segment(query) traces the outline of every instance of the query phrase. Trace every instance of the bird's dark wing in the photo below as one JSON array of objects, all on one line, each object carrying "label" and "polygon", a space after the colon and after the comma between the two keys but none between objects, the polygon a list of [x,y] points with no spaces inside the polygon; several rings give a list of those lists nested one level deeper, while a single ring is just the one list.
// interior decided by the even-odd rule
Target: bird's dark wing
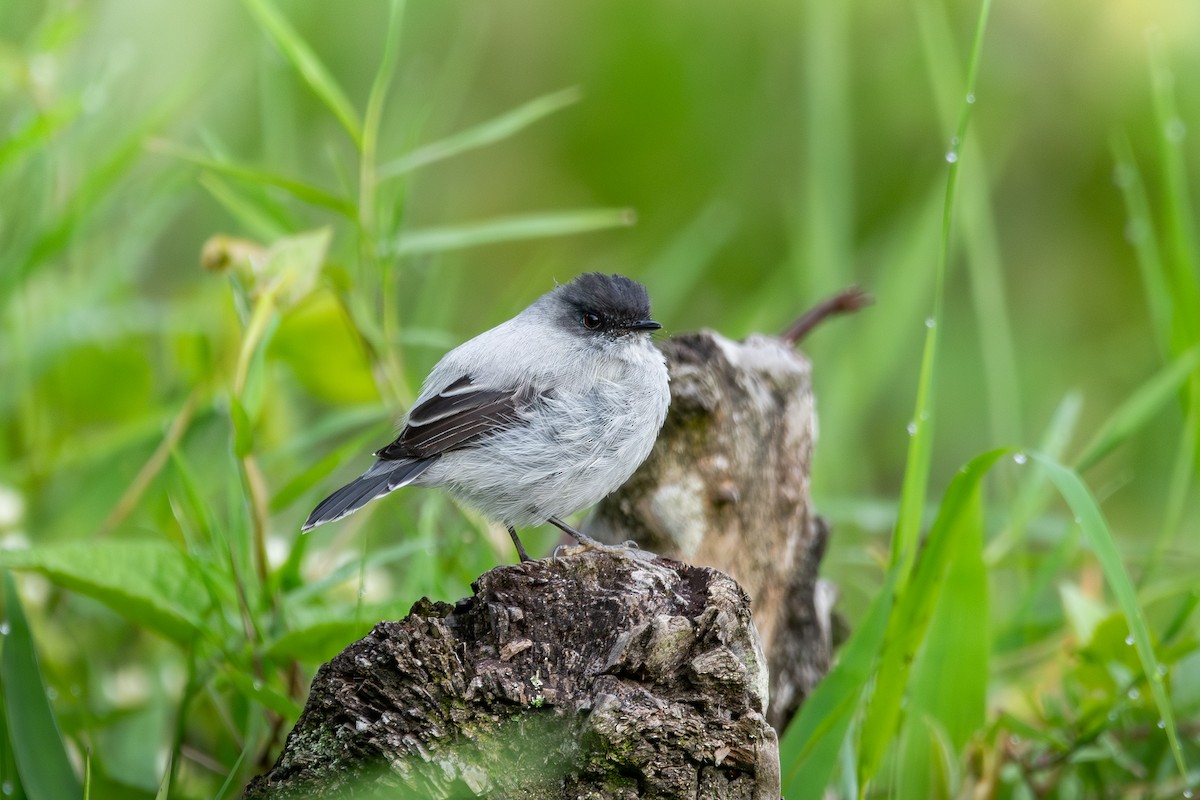
[{"label": "bird's dark wing", "polygon": [[428,457],[468,445],[485,436],[512,425],[519,420],[519,412],[537,399],[538,395],[533,389],[500,390],[475,388],[470,376],[464,376],[413,408],[406,425],[395,441],[375,453],[378,458],[390,460]]}]

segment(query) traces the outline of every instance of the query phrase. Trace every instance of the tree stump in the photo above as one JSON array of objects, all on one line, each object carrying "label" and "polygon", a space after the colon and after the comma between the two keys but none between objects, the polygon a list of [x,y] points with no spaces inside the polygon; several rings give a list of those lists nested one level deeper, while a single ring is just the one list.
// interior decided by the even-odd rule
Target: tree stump
[{"label": "tree stump", "polygon": [[475,595],[452,605],[422,599],[402,622],[383,622],[319,670],[304,710],[273,769],[249,784],[247,798],[353,797],[644,798],[734,798],[778,800],[780,783],[777,736],[764,718],[768,676],[746,593],[726,575],[631,549],[627,552],[589,551],[493,569],[474,582]]},{"label": "tree stump", "polygon": [[[829,532],[812,508],[809,485],[816,426],[810,362],[795,351],[792,332],[780,337],[754,335],[738,343],[709,330],[672,336],[661,344],[670,370],[672,398],[667,420],[650,457],[624,486],[601,502],[585,530],[602,541],[634,540],[645,549],[694,564],[712,566],[733,576],[752,597],[754,622],[761,635],[771,672],[769,722],[780,732],[829,665],[832,588],[818,583],[818,570]],[[834,311],[860,308],[865,296],[850,291],[837,298],[851,303]]]}]

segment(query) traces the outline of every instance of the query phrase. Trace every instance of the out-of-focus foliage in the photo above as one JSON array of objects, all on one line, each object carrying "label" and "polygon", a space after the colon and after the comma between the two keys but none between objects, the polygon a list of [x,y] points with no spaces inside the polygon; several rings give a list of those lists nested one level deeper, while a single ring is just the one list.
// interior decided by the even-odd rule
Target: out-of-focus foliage
[{"label": "out-of-focus foliage", "polygon": [[[821,429],[813,492],[836,532],[826,566],[854,631],[838,670],[785,743],[785,778],[817,761],[840,796],[1181,796],[1195,784],[1200,711],[1195,474],[1200,391],[1195,190],[1200,184],[1200,8],[1184,0],[1043,3],[993,0],[981,49],[972,46],[980,4],[931,0],[877,3],[586,0],[578,3],[223,0],[195,3],[20,0],[0,4],[0,515],[0,567],[12,574],[25,611],[9,600],[3,642],[0,794],[36,798],[79,783],[91,797],[230,797],[276,753],[316,666],[380,618],[400,616],[421,594],[452,600],[482,571],[513,556],[507,536],[431,492],[407,491],[302,539],[297,528],[315,501],[365,466],[440,354],[583,270],[621,271],[645,282],[668,330],[778,331],[821,296],[858,282],[876,295],[876,306],[810,337]],[[73,762],[75,779],[33,774],[15,743],[28,719]],[[999,447],[1030,448],[1049,458],[1005,457],[989,472],[974,455]],[[970,103],[965,89],[970,54],[981,56]],[[956,202],[944,205],[949,167],[956,166]],[[939,260],[946,282],[934,307]]]}]

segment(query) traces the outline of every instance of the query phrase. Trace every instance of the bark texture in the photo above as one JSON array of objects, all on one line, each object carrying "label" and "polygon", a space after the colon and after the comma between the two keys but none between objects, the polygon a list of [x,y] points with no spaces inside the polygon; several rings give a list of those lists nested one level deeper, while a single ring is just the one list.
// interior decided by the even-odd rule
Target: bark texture
[{"label": "bark texture", "polygon": [[599,505],[586,530],[603,541],[636,540],[644,549],[694,564],[712,566],[733,576],[753,599],[753,615],[771,668],[769,722],[780,731],[828,668],[831,653],[829,623],[832,589],[818,582],[818,569],[829,532],[813,511],[809,491],[811,463],[816,429],[810,364],[786,339],[756,335],[737,343],[708,330],[671,337],[661,345],[671,374],[672,398],[667,420],[650,457],[628,483]]},{"label": "bark texture", "polygon": [[496,568],[475,581],[475,595],[452,605],[421,600],[403,621],[382,623],[319,670],[304,710],[273,769],[249,784],[248,798],[348,797],[647,798],[779,798],[778,739],[764,717],[768,678],[747,595],[732,579],[714,570],[694,567],[631,549],[628,553],[592,551]]}]

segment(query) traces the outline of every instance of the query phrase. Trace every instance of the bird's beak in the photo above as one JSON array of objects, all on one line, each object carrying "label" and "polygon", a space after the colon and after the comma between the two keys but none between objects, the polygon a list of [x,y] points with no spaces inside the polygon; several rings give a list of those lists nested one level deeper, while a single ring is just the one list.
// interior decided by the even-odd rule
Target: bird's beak
[{"label": "bird's beak", "polygon": [[625,327],[632,331],[650,331],[662,329],[662,325],[656,321],[650,319],[646,319],[630,323]]}]

